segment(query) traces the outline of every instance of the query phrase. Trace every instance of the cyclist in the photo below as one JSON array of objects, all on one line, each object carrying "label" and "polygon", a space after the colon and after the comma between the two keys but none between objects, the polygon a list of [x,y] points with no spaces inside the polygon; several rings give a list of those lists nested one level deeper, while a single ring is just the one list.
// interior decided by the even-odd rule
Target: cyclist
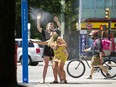
[{"label": "cyclist", "polygon": [[92,79],[92,78],[94,71],[94,66],[96,66],[96,65],[102,69],[105,73],[106,74],[106,78],[104,79],[107,79],[111,77],[111,76],[106,69],[102,64],[102,60],[101,62],[102,57],[104,54],[102,50],[102,45],[101,41],[98,37],[98,31],[96,30],[92,30],[94,31],[91,31],[89,35],[90,35],[90,36],[93,41],[92,47],[89,48],[84,50],[84,52],[86,52],[90,50],[92,50],[92,54],[93,54],[91,61],[91,72],[88,78],[86,79]]}]

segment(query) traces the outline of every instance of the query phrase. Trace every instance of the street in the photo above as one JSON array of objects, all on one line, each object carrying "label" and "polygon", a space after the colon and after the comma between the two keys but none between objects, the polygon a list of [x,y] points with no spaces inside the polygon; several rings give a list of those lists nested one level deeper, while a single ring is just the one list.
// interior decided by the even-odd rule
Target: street
[{"label": "street", "polygon": [[[99,86],[106,87],[113,86],[111,87],[116,87],[116,77],[112,79],[104,79],[104,78],[99,71],[99,74],[98,72],[94,73],[93,79],[86,79],[86,78],[89,74],[90,69],[87,67],[85,68],[87,68],[84,75],[82,77],[78,78],[74,78],[70,77],[67,73],[67,78],[68,84],[62,84],[62,86],[60,85],[61,86],[59,87],[61,87],[70,84],[70,86],[77,87],[77,85],[79,85],[83,87],[87,85],[91,86],[95,86],[95,87]],[[48,70],[46,78],[46,84],[41,84],[41,86],[40,85],[41,80],[42,82],[42,76],[43,62],[40,63],[36,66],[29,66],[28,69],[29,73],[28,71],[29,75],[28,74],[29,78],[29,83],[27,84],[32,85],[36,87],[36,86],[38,87],[37,85],[39,85],[39,87],[44,87],[48,87],[48,86],[50,87],[50,82],[51,82],[53,81],[53,77],[51,64],[49,64]],[[17,66],[17,79],[18,83],[22,83],[22,65],[18,63]],[[65,66],[65,70],[66,68],[66,66],[68,62],[67,62]],[[57,87],[58,87],[59,85],[54,86]]]}]

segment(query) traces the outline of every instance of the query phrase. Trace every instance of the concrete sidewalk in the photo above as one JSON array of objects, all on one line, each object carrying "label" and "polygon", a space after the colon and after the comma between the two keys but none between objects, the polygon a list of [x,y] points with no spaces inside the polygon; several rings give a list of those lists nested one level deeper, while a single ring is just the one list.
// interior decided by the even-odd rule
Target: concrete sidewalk
[{"label": "concrete sidewalk", "polygon": [[83,78],[75,79],[71,78],[69,79],[68,77],[68,83],[66,84],[60,84],[62,83],[54,84],[49,83],[53,81],[52,78],[48,78],[46,79],[46,83],[42,84],[43,83],[39,83],[39,81],[31,81],[27,84],[24,85],[27,85],[29,87],[91,87],[92,86],[97,87],[101,86],[99,87],[116,87],[116,78],[112,79],[105,79],[97,77],[93,78],[95,79],[87,79]]}]

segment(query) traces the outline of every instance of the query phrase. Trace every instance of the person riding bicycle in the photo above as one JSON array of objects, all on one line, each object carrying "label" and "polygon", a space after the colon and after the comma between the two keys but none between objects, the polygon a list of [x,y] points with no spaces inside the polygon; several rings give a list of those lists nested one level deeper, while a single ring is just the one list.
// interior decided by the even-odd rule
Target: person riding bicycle
[{"label": "person riding bicycle", "polygon": [[86,79],[92,79],[94,71],[94,66],[98,66],[99,67],[105,72],[106,76],[105,80],[106,79],[111,77],[111,76],[108,72],[106,68],[102,65],[102,60],[101,62],[102,57],[104,54],[102,50],[102,43],[100,39],[98,37],[98,31],[96,30],[92,30],[94,31],[91,31],[89,35],[90,35],[90,36],[93,41],[93,43],[91,47],[87,49],[84,50],[84,52],[86,52],[92,50],[92,54],[91,65],[91,72],[88,78]]}]

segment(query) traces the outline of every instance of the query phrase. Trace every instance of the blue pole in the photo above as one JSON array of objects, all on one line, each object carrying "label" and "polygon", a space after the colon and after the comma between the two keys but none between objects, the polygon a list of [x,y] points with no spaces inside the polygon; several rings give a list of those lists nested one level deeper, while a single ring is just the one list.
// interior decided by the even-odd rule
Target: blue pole
[{"label": "blue pole", "polygon": [[23,51],[22,49],[23,53],[22,58],[22,62],[23,66],[22,64],[23,70],[22,71],[23,75],[21,76],[23,76],[22,80],[23,78],[23,83],[28,83],[28,26],[27,28],[28,22],[28,5],[27,0],[22,0],[21,3],[21,9],[22,23],[22,45]]}]

